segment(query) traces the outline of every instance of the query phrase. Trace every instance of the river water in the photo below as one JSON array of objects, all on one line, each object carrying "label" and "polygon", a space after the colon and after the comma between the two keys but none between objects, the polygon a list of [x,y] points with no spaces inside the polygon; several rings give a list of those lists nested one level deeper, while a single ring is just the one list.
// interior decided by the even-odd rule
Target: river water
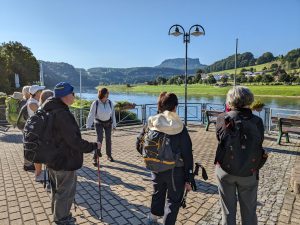
[{"label": "river water", "polygon": [[[113,102],[118,101],[126,101],[134,103],[138,105],[141,104],[156,104],[158,95],[157,94],[139,93],[119,93],[111,92],[109,97]],[[300,110],[300,98],[276,97],[261,97],[259,96],[255,98],[260,100],[269,108],[276,108],[291,109]],[[216,96],[194,95],[188,95],[188,103],[202,103],[221,104],[225,104],[225,96]],[[91,89],[90,91],[82,93],[82,98],[89,100],[95,100],[97,97],[97,92]],[[178,95],[179,102],[184,103],[184,96]],[[79,93],[76,94],[79,96]]]}]

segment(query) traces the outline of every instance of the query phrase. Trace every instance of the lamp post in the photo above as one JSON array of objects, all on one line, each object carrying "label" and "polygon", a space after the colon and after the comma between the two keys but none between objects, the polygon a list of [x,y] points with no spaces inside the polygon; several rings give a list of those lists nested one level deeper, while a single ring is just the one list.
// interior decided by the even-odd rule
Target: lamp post
[{"label": "lamp post", "polygon": [[[168,33],[170,35],[172,35],[176,37],[182,35],[183,33],[183,41],[185,44],[185,91],[184,114],[184,122],[186,126],[187,124],[187,79],[188,81],[187,72],[187,57],[188,43],[190,43],[190,36],[192,35],[197,37],[198,36],[205,35],[205,31],[203,27],[202,26],[197,24],[190,27],[189,31],[187,32],[185,32],[184,28],[180,25],[176,24],[172,26],[171,26]],[[175,29],[172,33],[171,31],[174,27]],[[191,32],[194,27],[195,29],[191,34]]]}]

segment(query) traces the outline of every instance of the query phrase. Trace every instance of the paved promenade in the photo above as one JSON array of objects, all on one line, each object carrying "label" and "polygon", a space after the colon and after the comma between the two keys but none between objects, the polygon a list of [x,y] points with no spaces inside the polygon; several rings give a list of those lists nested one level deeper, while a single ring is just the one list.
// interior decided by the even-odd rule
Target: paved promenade
[{"label": "paved promenade", "polygon": [[[135,142],[137,134],[142,127],[120,127],[113,135],[113,155],[116,161],[112,163],[106,160],[105,153],[101,161],[102,200],[103,212],[104,217],[102,222],[98,219],[99,211],[99,200],[97,176],[97,168],[92,165],[92,154],[85,154],[84,165],[78,172],[78,181],[76,198],[77,210],[72,209],[72,213],[76,216],[77,223],[82,225],[95,224],[144,224],[146,215],[149,211],[151,192],[152,190],[149,171],[145,170],[142,159],[135,149]],[[21,139],[21,133],[16,130],[12,129],[5,134],[0,133],[0,225],[19,225],[51,224],[52,220],[49,195],[40,184],[35,182],[33,173],[23,171],[23,155]],[[291,171],[296,159],[300,157],[300,140],[292,139],[290,144],[283,143],[280,147],[276,143],[276,136],[266,136],[264,145],[270,154],[267,164],[261,171],[258,197],[259,203],[257,211],[260,224],[300,224],[300,196],[296,196],[288,190]],[[190,126],[189,130],[192,137],[195,161],[201,161],[207,169],[209,180],[204,181],[197,177],[198,191],[188,194],[187,207],[180,210],[177,224],[181,225],[204,224],[211,225],[220,224],[221,218],[216,182],[214,176],[214,167],[213,163],[216,144],[214,128],[207,132],[198,126]],[[96,137],[94,132],[84,133],[84,138],[93,141]]]}]

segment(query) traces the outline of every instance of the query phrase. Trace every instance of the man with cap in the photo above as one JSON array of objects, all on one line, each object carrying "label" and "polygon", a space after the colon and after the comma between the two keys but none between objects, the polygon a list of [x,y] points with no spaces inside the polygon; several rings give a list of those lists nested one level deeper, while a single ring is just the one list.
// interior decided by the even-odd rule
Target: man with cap
[{"label": "man with cap", "polygon": [[[39,102],[40,96],[42,92],[45,88],[45,86],[33,85],[29,88],[29,90],[30,98],[28,99],[27,104],[27,109],[28,115],[29,117],[33,116],[36,111],[38,110],[39,106]],[[42,172],[42,164],[38,163],[36,163],[34,164],[35,170],[35,181],[38,182],[42,182],[44,179],[44,175]]]},{"label": "man with cap", "polygon": [[73,224],[75,221],[70,212],[71,206],[75,197],[77,176],[76,175],[76,170],[81,168],[83,164],[83,153],[88,153],[93,151],[98,148],[102,148],[100,143],[92,143],[82,139],[79,127],[74,117],[70,111],[68,106],[72,105],[75,98],[73,90],[74,89],[68,82],[59,82],[54,89],[54,97],[46,100],[42,107],[46,112],[56,111],[55,118],[53,127],[54,139],[59,149],[57,157],[53,162],[49,162],[47,165],[49,169],[49,175],[52,191],[52,211],[55,223],[66,225]]}]

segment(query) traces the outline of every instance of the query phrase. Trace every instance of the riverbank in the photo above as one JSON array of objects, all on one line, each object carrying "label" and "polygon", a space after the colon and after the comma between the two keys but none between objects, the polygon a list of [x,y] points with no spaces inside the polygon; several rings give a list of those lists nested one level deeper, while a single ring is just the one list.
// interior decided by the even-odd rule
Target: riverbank
[{"label": "riverbank", "polygon": [[[249,85],[250,90],[257,96],[272,97],[283,97],[300,98],[300,85],[295,86],[289,85],[280,85],[276,86],[262,85]],[[163,91],[171,92],[175,92],[176,94],[183,95],[184,93],[184,85],[159,85],[155,86],[151,85],[140,85],[129,87],[125,85],[112,85],[108,87],[111,92],[117,92],[140,93],[148,93],[155,94],[159,93]],[[224,87],[220,87],[208,85],[197,84],[188,85],[188,94],[197,95],[225,95],[232,86]]]}]

